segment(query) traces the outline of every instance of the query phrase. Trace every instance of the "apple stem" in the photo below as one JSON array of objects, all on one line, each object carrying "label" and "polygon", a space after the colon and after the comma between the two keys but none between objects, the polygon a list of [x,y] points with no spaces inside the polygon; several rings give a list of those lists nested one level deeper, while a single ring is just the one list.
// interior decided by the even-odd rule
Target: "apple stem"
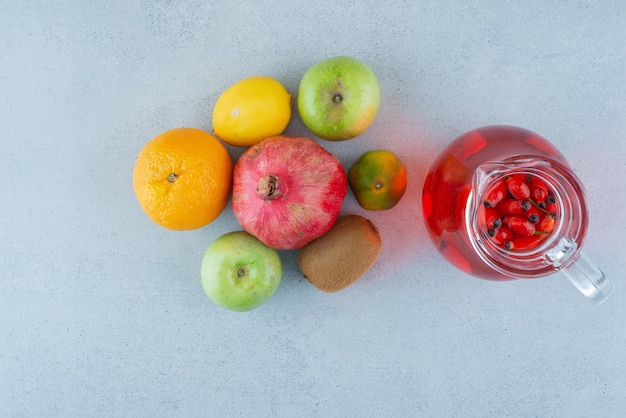
[{"label": "apple stem", "polygon": [[279,188],[279,181],[277,176],[271,174],[267,174],[259,179],[257,186],[257,195],[265,201],[267,201],[279,198],[283,194]]},{"label": "apple stem", "polygon": [[341,102],[343,98],[341,94],[340,93],[336,93],[333,97],[333,101],[336,103],[340,103]]}]

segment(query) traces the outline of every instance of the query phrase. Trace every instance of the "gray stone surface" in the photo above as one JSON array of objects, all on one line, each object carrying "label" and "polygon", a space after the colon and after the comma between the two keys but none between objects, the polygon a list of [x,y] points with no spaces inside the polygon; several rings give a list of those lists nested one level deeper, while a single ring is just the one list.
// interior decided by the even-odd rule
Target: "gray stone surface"
[{"label": "gray stone surface", "polygon": [[[622,2],[384,1],[274,1],[259,2],[175,1],[31,1],[3,2],[0,18],[0,159],[2,166],[0,216],[0,417],[266,417],[456,417],[620,417],[626,410],[626,314],[624,290],[626,147],[626,8]],[[226,87],[244,77],[261,74],[278,78],[295,97],[300,77],[316,61],[338,54],[362,58],[378,75],[382,89],[382,108],[372,127],[359,138],[343,143],[320,142],[348,167],[367,149],[389,148],[404,160],[409,170],[409,190],[398,206],[387,212],[364,212],[349,193],[342,212],[366,215],[379,226],[383,240],[382,255],[368,275],[343,292],[330,295],[316,290],[299,273],[295,251],[281,252],[285,272],[280,289],[266,305],[249,313],[232,313],[217,307],[204,295],[198,275],[202,254],[213,238],[240,227],[229,208],[212,224],[197,231],[175,233],[159,228],[144,215],[134,197],[131,180],[134,161],[143,144],[163,130],[186,125],[211,131],[210,115],[215,100]],[[592,220],[585,252],[603,268],[617,290],[601,307],[586,301],[563,277],[495,283],[467,277],[447,264],[428,240],[421,217],[421,189],[428,166],[446,143],[472,128],[495,123],[517,124],[548,137],[565,155],[587,188]],[[287,134],[309,135],[295,111]],[[242,150],[228,148],[235,160]]]}]

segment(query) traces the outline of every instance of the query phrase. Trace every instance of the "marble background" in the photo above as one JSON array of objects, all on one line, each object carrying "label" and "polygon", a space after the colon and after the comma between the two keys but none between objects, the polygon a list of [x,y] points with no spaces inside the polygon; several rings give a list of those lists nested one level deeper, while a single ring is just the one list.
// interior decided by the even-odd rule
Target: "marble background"
[{"label": "marble background", "polygon": [[[418,417],[621,417],[626,409],[626,298],[624,290],[626,147],[626,5],[617,1],[306,1],[126,1],[2,1],[0,20],[0,161],[2,165],[0,216],[0,417],[272,417]],[[365,213],[349,193],[341,212],[366,215],[379,226],[383,240],[382,255],[369,273],[352,287],[333,295],[319,292],[299,274],[296,252],[281,252],[285,273],[279,290],[265,306],[244,314],[219,309],[204,295],[199,278],[200,259],[209,243],[220,235],[240,228],[229,208],[205,229],[174,233],[155,226],[142,212],[134,196],[131,180],[134,161],[143,144],[163,130],[186,125],[211,131],[210,113],[219,94],[236,80],[259,74],[275,77],[295,96],[300,78],[311,64],[333,55],[350,55],[367,62],[379,77],[382,90],[381,111],[371,128],[359,138],[338,144],[320,140],[348,168],[364,150],[389,148],[404,160],[409,170],[409,188],[401,203],[389,212]],[[497,122],[522,126],[549,138],[565,155],[587,189],[592,219],[585,251],[611,279],[616,291],[606,303],[596,307],[562,277],[495,283],[471,278],[449,266],[428,240],[421,217],[421,189],[428,166],[447,143],[468,130]],[[310,136],[295,111],[286,133]],[[233,160],[243,151],[229,146]]]}]

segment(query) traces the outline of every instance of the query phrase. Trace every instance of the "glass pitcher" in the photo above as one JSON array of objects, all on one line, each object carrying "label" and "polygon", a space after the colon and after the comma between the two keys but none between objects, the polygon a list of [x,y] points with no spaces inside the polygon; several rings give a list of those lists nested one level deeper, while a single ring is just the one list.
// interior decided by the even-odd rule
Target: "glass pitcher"
[{"label": "glass pitcher", "polygon": [[423,214],[428,233],[439,252],[453,265],[469,275],[488,280],[507,280],[544,277],[558,271],[563,273],[583,295],[598,303],[603,302],[612,291],[612,286],[603,273],[581,251],[588,227],[588,211],[583,187],[562,154],[546,139],[526,129],[505,125],[484,127],[467,132],[448,145],[435,160],[426,177],[422,197]]}]

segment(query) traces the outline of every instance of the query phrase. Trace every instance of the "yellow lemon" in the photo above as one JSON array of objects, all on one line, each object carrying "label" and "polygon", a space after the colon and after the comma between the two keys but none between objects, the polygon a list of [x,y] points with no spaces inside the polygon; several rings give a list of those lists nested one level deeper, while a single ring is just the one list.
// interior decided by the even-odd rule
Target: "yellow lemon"
[{"label": "yellow lemon", "polygon": [[279,135],[284,132],[291,118],[291,96],[283,85],[275,79],[265,76],[254,76],[242,80],[234,84],[224,91],[218,99],[213,110],[212,121],[214,133],[225,142],[234,146],[250,146],[255,144],[266,137]]}]

